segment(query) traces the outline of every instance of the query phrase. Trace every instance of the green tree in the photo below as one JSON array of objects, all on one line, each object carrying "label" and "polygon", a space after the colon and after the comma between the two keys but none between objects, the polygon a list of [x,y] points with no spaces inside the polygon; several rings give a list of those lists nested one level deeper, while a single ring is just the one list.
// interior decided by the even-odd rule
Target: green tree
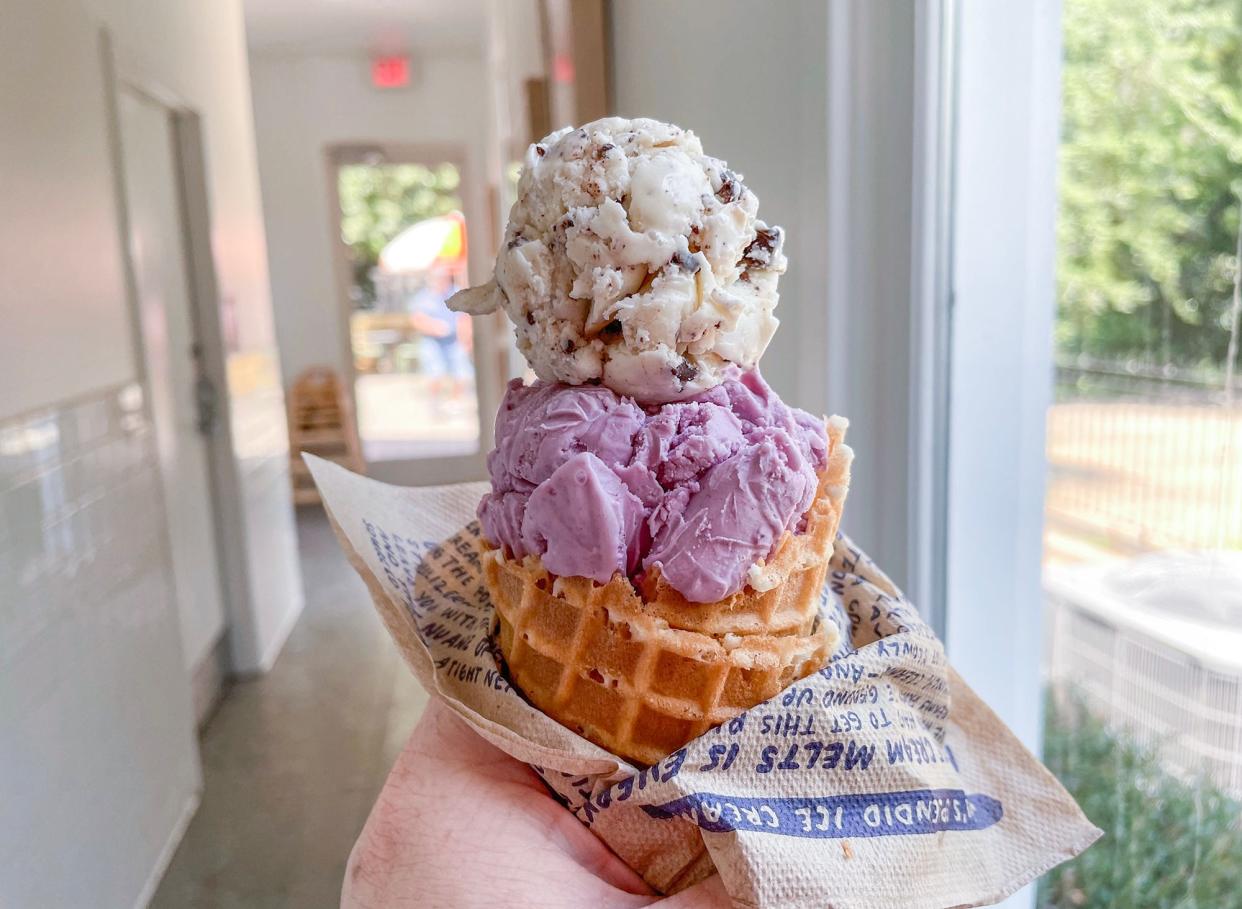
[{"label": "green tree", "polygon": [[1227,348],[1242,179],[1242,0],[1064,0],[1063,112],[1058,237],[1058,348],[1062,353],[1137,358],[1181,365],[1221,365]]},{"label": "green tree", "polygon": [[386,244],[404,229],[419,221],[462,209],[462,203],[458,193],[460,178],[457,168],[448,162],[432,168],[419,164],[372,165],[362,164],[341,166],[338,173],[338,192],[341,209],[340,229],[342,238],[349,248],[354,284],[362,293],[361,307],[368,308],[375,303],[371,271],[378,263],[380,253]]}]

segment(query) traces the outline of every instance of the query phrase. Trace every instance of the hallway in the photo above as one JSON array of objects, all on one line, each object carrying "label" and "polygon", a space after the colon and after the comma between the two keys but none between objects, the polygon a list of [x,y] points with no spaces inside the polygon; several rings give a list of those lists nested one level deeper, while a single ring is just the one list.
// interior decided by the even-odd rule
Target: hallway
[{"label": "hallway", "polygon": [[219,909],[260,906],[336,907],[347,854],[391,765],[425,703],[425,694],[401,661],[373,609],[362,582],[349,567],[321,510],[299,509],[298,536],[307,606],[274,668],[265,676],[232,684],[202,733],[204,785],[203,800],[152,902],[152,907]]}]

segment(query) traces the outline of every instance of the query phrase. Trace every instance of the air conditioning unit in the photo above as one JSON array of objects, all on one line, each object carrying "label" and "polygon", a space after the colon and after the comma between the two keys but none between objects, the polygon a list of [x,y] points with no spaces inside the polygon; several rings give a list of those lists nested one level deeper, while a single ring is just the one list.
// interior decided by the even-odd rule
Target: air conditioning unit
[{"label": "air conditioning unit", "polygon": [[1242,553],[1165,551],[1089,566],[1047,566],[1044,581],[1049,613],[1049,680],[1058,696],[1080,695],[1088,709],[1145,745],[1158,749],[1166,768],[1188,778],[1206,774],[1229,793],[1242,798]]}]

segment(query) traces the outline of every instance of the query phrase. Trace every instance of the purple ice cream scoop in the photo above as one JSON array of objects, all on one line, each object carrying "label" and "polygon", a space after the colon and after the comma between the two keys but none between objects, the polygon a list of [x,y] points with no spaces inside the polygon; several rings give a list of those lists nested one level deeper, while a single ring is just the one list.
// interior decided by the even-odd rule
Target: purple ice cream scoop
[{"label": "purple ice cream scoop", "polygon": [[604,584],[617,572],[632,576],[657,566],[669,584],[691,602],[713,602],[740,590],[752,565],[772,554],[786,530],[799,531],[817,489],[817,474],[826,464],[827,442],[823,421],[784,404],[755,371],[733,378],[689,400],[645,407],[602,386],[569,386],[539,381],[527,387],[518,379],[510,384],[497,417],[495,450],[487,457],[492,489],[478,506],[484,537],[517,558],[536,553],[552,574],[583,576]]}]

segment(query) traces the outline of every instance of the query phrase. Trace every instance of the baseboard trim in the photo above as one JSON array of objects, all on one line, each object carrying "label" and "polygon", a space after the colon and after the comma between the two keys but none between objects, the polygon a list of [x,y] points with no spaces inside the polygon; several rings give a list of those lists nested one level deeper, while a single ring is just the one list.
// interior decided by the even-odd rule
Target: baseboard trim
[{"label": "baseboard trim", "polygon": [[257,668],[257,674],[265,674],[273,667],[293,629],[296,625],[304,610],[304,602],[303,598],[297,598],[287,613],[282,617],[280,626],[262,655]]},{"label": "baseboard trim", "polygon": [[192,693],[196,727],[200,729],[210,717],[221,700],[229,673],[228,655],[226,635],[221,634],[192,672],[191,677]]},{"label": "baseboard trim", "polygon": [[197,789],[186,800],[179,816],[158,856],[157,860],[133,905],[135,909],[147,909],[175,854],[200,804],[201,794]]}]

